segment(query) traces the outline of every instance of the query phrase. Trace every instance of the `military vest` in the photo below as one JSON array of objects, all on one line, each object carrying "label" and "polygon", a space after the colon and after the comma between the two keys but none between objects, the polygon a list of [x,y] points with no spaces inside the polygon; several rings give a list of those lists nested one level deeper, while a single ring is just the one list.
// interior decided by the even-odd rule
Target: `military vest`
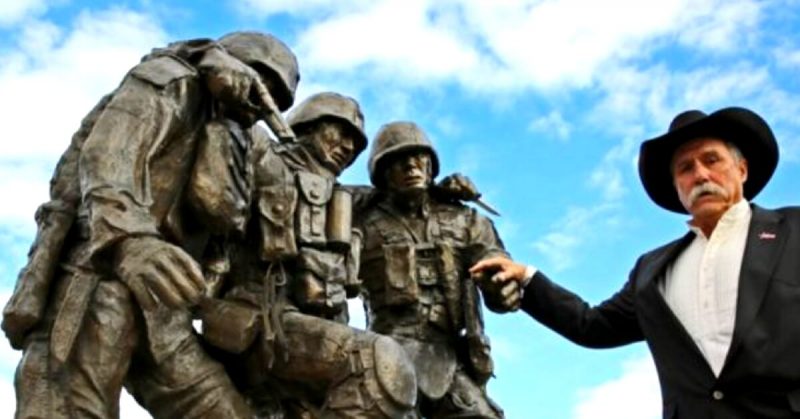
[{"label": "military vest", "polygon": [[380,204],[365,221],[365,248],[362,254],[361,275],[368,297],[370,328],[378,332],[425,340],[452,340],[464,326],[461,302],[461,281],[466,280],[466,260],[463,253],[468,244],[469,237],[467,223],[458,208],[432,203],[423,231],[416,231],[387,205]]}]

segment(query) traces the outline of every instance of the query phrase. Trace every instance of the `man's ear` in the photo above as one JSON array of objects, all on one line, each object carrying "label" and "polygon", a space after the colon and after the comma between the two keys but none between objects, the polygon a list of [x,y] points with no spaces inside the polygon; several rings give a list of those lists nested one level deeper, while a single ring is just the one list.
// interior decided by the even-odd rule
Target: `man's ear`
[{"label": "man's ear", "polygon": [[741,158],[738,163],[738,169],[739,169],[742,176],[742,183],[746,183],[748,176],[748,163],[746,159],[742,158]]}]

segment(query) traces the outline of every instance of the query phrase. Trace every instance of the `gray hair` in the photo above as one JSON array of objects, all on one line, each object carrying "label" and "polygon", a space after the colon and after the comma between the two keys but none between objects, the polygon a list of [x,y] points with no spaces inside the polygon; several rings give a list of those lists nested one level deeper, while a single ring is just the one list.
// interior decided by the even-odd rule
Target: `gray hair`
[{"label": "gray hair", "polygon": [[743,154],[738,146],[736,146],[733,142],[727,141],[725,143],[727,147],[731,153],[734,159],[734,161],[738,162],[742,160],[746,160],[743,155]]},{"label": "gray hair", "polygon": [[[734,160],[737,164],[739,161],[746,160],[740,148],[734,143],[730,141],[724,141],[725,146],[730,152]],[[670,167],[670,172],[674,177],[674,168],[673,166],[675,162],[674,159],[675,157],[673,153],[672,160]]]}]

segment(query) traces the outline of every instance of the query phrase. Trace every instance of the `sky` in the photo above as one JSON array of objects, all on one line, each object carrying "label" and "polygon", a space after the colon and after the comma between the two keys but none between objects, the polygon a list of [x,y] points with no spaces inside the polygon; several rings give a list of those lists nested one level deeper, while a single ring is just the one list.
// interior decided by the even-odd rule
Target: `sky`
[{"label": "sky", "polygon": [[[744,106],[762,115],[775,131],[781,154],[777,172],[754,202],[766,207],[797,205],[800,174],[800,9],[799,0],[475,0],[272,0],[184,1],[16,0],[0,2],[0,152],[0,304],[9,297],[35,232],[34,211],[47,198],[49,177],[82,117],[152,48],[177,40],[203,37],[216,38],[238,29],[267,31],[284,40],[298,55],[301,75],[298,99],[329,89],[351,96],[361,102],[370,139],[383,123],[408,119],[422,126],[437,147],[443,174],[458,172],[468,175],[502,216],[491,217],[514,259],[533,265],[595,305],[619,290],[638,256],[685,233],[687,217],[660,209],[647,199],[636,172],[639,143],[664,133],[675,114],[692,108],[709,112],[728,106]],[[522,313],[486,316],[497,369],[488,391],[510,418],[585,419],[593,418],[644,419],[660,417],[661,403],[655,370],[646,346],[641,343],[604,351],[577,347]],[[11,417],[14,404],[13,373],[21,354],[0,341],[0,417]],[[365,152],[341,178],[344,183],[368,183]],[[124,397],[121,418],[149,418],[129,397]],[[363,326],[363,317],[355,313],[354,324]]]}]

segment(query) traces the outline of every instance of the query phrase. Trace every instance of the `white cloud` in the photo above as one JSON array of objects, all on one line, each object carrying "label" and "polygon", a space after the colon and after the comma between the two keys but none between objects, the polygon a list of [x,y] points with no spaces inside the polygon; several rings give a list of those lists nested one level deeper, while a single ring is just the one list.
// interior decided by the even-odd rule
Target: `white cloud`
[{"label": "white cloud", "polygon": [[594,419],[603,418],[626,419],[655,419],[661,417],[661,397],[655,367],[651,357],[648,355],[638,359],[632,359],[623,364],[623,375],[596,386],[579,390],[579,403],[574,407],[572,415],[573,419]]},{"label": "white cloud", "polygon": [[610,132],[640,141],[665,132],[672,118],[680,112],[689,109],[698,109],[709,112],[725,106],[755,104],[763,104],[766,109],[780,113],[780,108],[787,106],[792,110],[798,106],[792,103],[792,98],[797,99],[797,94],[789,94],[774,85],[767,68],[746,62],[740,62],[721,66],[706,66],[683,71],[668,69],[662,63],[641,69],[628,66],[616,68],[603,74],[599,79],[599,87],[605,96],[595,106],[590,119]]},{"label": "white cloud", "polygon": [[548,259],[552,270],[555,272],[560,272],[574,265],[574,255],[578,245],[582,243],[581,237],[570,232],[558,231],[551,231],[535,242],[533,246]]},{"label": "white cloud", "polygon": [[602,194],[602,201],[606,203],[615,203],[621,200],[627,191],[625,184],[623,171],[631,169],[627,164],[636,153],[636,147],[639,141],[632,138],[628,137],[610,149],[604,156],[601,162],[595,167],[590,175],[589,181],[589,185],[600,190]]},{"label": "white cloud", "polygon": [[299,16],[306,16],[323,15],[335,12],[341,13],[345,11],[357,10],[371,3],[369,0],[350,0],[345,2],[334,0],[242,0],[237,6],[241,13],[248,15],[257,14],[265,18],[282,13]]},{"label": "white cloud", "polygon": [[0,154],[6,158],[47,158],[54,162],[67,145],[72,133],[78,126],[81,119],[101,96],[114,88],[126,73],[151,47],[164,45],[166,37],[150,16],[118,9],[100,12],[82,13],[67,32],[46,22],[32,23],[24,32],[16,48],[0,56],[0,89],[3,93],[0,103],[0,114],[4,115],[4,128],[5,140],[0,143]]},{"label": "white cloud", "polygon": [[584,87],[592,85],[603,68],[613,63],[626,62],[635,58],[647,58],[662,41],[677,37],[689,48],[706,51],[741,44],[744,34],[741,28],[754,29],[759,20],[761,3],[750,0],[657,1],[611,0],[600,3],[588,0],[508,0],[500,2],[478,2],[462,0],[382,0],[370,2],[332,2],[327,0],[279,1],[242,0],[241,6],[268,16],[279,13],[313,16],[311,29],[299,34],[297,52],[305,66],[338,75],[360,69],[359,74],[375,78],[419,85],[437,81],[456,82],[470,91],[493,92],[498,88],[511,93],[519,89],[553,89],[557,87]]},{"label": "white cloud", "polygon": [[0,27],[9,26],[19,23],[31,16],[39,15],[47,10],[47,0],[14,0],[0,2]]},{"label": "white cloud", "polygon": [[574,266],[576,251],[588,238],[596,234],[597,229],[603,229],[617,222],[611,213],[617,208],[611,204],[605,203],[590,208],[580,207],[574,207],[568,208],[565,215],[554,223],[550,231],[533,243],[533,247],[547,258],[549,265],[547,271],[559,272]]},{"label": "white cloud", "polygon": [[691,47],[700,47],[711,53],[731,52],[753,42],[757,33],[756,29],[760,20],[762,4],[752,0],[736,0],[724,2],[704,2],[692,3],[686,12],[692,17],[696,16],[700,18],[691,19],[692,24],[685,27],[680,33],[680,41],[684,44]]},{"label": "white cloud", "polygon": [[12,383],[6,380],[0,380],[0,416],[13,419],[16,407],[16,400],[13,385]]},{"label": "white cloud", "polygon": [[428,16],[431,11],[429,2],[424,0],[385,0],[372,3],[370,7],[321,21],[302,34],[297,49],[302,61],[312,67],[334,71],[351,71],[355,68],[370,65],[369,71],[392,77],[397,76],[410,81],[444,80],[477,65],[479,57],[476,52],[460,38],[458,33],[445,26],[432,23]]},{"label": "white cloud", "polygon": [[571,132],[571,127],[570,125],[557,110],[552,110],[551,112],[544,116],[537,118],[530,123],[529,129],[544,134],[548,137],[554,137],[559,140],[564,141],[568,140]]},{"label": "white cloud", "polygon": [[777,65],[781,67],[790,69],[794,68],[795,69],[800,68],[800,49],[797,49],[789,47],[781,47],[775,49],[773,53],[773,57],[774,61]]},{"label": "white cloud", "polygon": [[48,198],[48,182],[52,168],[52,164],[40,162],[8,161],[0,158],[0,194],[6,197],[7,205],[0,205],[0,221],[9,228],[13,229],[19,233],[28,229],[34,225],[34,214],[37,207]]}]

